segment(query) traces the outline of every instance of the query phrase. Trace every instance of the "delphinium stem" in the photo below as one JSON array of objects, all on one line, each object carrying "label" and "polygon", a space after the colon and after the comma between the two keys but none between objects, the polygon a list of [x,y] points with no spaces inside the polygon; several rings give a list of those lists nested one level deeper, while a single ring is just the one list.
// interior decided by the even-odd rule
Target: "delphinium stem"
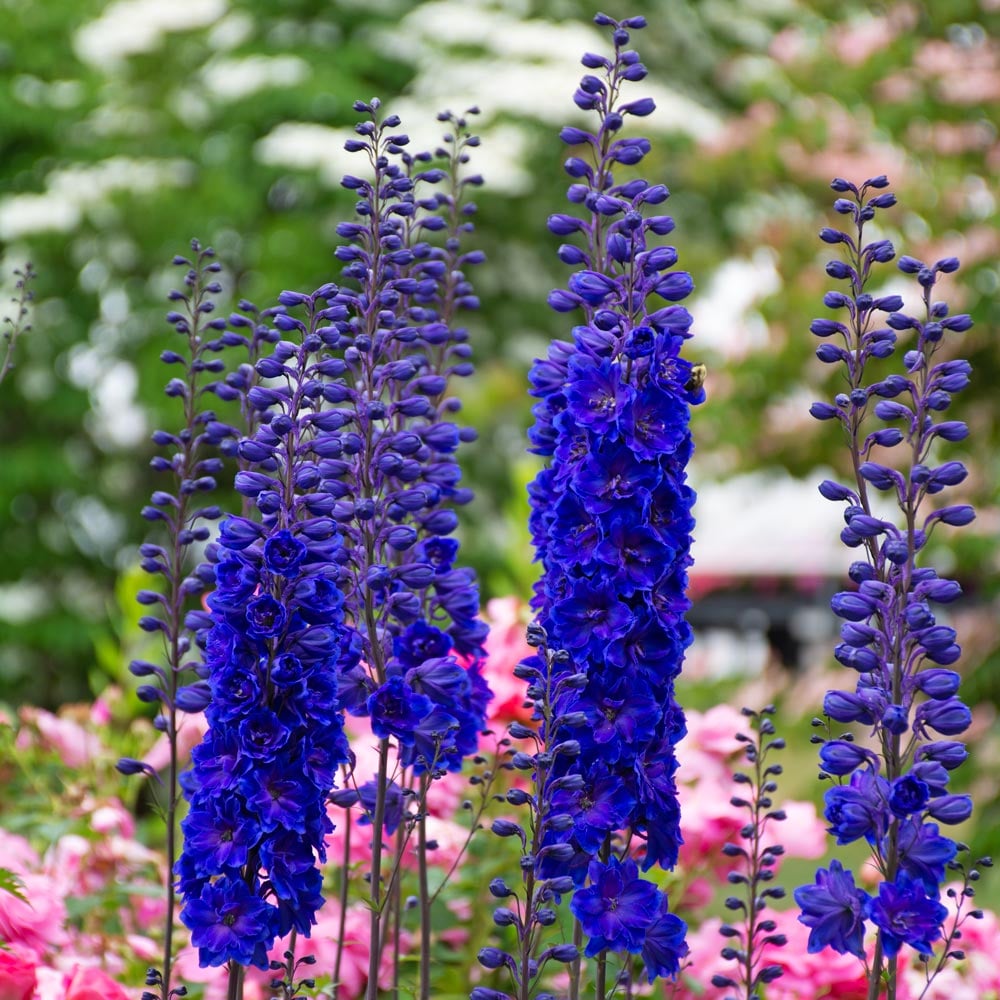
[{"label": "delphinium stem", "polygon": [[584,942],[583,929],[578,919],[573,919],[573,944],[578,950],[577,956],[570,965],[569,970],[570,979],[569,990],[569,1000],[579,1000],[581,987],[581,981],[583,966],[582,954]]},{"label": "delphinium stem", "polygon": [[[775,730],[770,718],[776,709],[769,705],[759,713],[744,707],[743,714],[751,720],[751,736],[738,732],[737,739],[744,744],[744,756],[752,768],[751,774],[741,770],[732,776],[741,791],[730,800],[733,806],[747,810],[749,820],[740,830],[742,844],[727,843],[723,849],[724,856],[741,860],[740,867],[729,874],[729,884],[745,886],[744,897],[731,896],[724,902],[727,909],[741,913],[744,921],[740,927],[724,924],[720,930],[725,939],[739,941],[740,948],[726,944],[721,953],[723,958],[737,962],[739,973],[736,979],[723,974],[714,976],[712,982],[716,987],[742,990],[739,1000],[759,1000],[760,987],[782,976],[782,966],[774,964],[758,968],[764,946],[769,945],[780,947],[786,943],[785,935],[775,933],[777,923],[761,915],[769,899],[783,898],[784,889],[767,885],[774,877],[773,867],[784,849],[776,843],[764,843],[766,833],[771,824],[785,819],[785,811],[773,808],[772,794],[778,789],[774,778],[783,773],[780,764],[766,764],[768,753],[784,748],[784,740],[774,737]],[[732,993],[725,1000],[738,1000]]]},{"label": "delphinium stem", "polygon": [[420,793],[417,824],[418,896],[420,912],[420,981],[419,992],[420,1000],[430,1000],[431,945],[431,896],[429,892],[427,846],[428,842],[426,821],[427,817],[426,803],[431,776],[426,772],[420,776]]},{"label": "delphinium stem", "polygon": [[339,925],[333,970],[332,987],[334,991],[334,998],[339,985],[346,930],[347,909],[350,889],[349,875],[351,858],[352,814],[350,809],[345,809],[343,821],[345,825],[342,864],[340,874],[339,897]]}]

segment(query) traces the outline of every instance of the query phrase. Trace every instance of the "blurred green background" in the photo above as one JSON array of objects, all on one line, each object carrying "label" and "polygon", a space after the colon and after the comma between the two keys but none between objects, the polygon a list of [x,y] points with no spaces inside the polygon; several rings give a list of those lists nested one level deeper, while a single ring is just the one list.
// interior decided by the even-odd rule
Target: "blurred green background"
[{"label": "blurred green background", "polygon": [[[421,4],[387,0],[0,0],[0,246],[4,276],[28,258],[39,272],[34,328],[17,346],[17,368],[0,388],[0,701],[52,704],[81,697],[122,675],[135,632],[136,547],[149,527],[138,514],[155,482],[147,469],[152,429],[177,423],[158,356],[170,339],[164,296],[176,278],[167,262],[195,235],[218,248],[231,292],[267,306],[282,288],[310,289],[336,276],[334,226],[352,212],[354,198],[339,187],[355,99],[379,95],[420,145],[435,145],[437,111],[480,105],[482,191],[477,236],[490,261],[474,275],[484,308],[471,322],[479,372],[463,386],[466,419],[482,433],[464,460],[479,500],[464,512],[464,549],[481,574],[485,596],[530,592],[524,485],[536,468],[523,449],[529,416],[525,369],[571,322],[545,308],[545,293],[566,280],[544,219],[565,203],[559,126],[584,120],[571,102],[582,51],[605,48],[590,5],[573,0],[435,0]],[[603,8],[616,17],[645,13],[650,24],[635,40],[651,75],[634,93],[655,95],[659,110],[638,125],[655,140],[643,174],[668,182],[682,264],[695,276],[693,359],[708,362],[709,403],[695,414],[701,553],[695,588],[711,629],[776,637],[745,616],[763,601],[821,614],[814,650],[798,635],[785,665],[828,660],[832,619],[819,598],[836,583],[838,512],[815,504],[815,481],[842,462],[836,433],[806,415],[811,399],[835,392],[835,381],[815,359],[807,327],[827,286],[817,229],[831,222],[829,178],[889,174],[902,204],[884,215],[887,235],[906,253],[928,259],[956,253],[964,268],[943,286],[956,311],[971,311],[978,324],[954,349],[976,366],[975,383],[954,409],[976,432],[948,455],[966,459],[973,472],[964,489],[981,510],[974,527],[948,536],[936,559],[968,589],[966,643],[971,698],[997,701],[996,616],[998,433],[998,212],[999,0],[931,0],[877,4],[810,0],[613,0]],[[741,670],[731,646],[707,643],[696,659],[710,675]],[[915,303],[914,288],[888,267],[882,281]]]}]

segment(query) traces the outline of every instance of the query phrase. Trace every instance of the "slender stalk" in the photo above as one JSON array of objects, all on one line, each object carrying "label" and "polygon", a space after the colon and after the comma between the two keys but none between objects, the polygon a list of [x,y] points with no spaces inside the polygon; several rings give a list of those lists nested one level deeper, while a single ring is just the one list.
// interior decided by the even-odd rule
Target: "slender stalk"
[{"label": "slender stalk", "polygon": [[346,914],[349,896],[349,871],[351,851],[352,821],[352,812],[348,808],[345,812],[345,825],[344,846],[339,895],[340,912],[339,917],[339,924],[333,972],[333,988],[335,992],[339,984],[346,930]]},{"label": "slender stalk", "polygon": [[368,982],[366,989],[366,1000],[377,1000],[379,967],[382,943],[382,925],[383,905],[381,887],[382,856],[386,798],[385,789],[387,782],[389,743],[388,739],[380,739],[379,744],[379,761],[375,810],[372,822],[373,831],[371,877],[371,905]]},{"label": "slender stalk", "polygon": [[229,975],[227,991],[227,1000],[242,1000],[243,994],[244,972],[244,967],[232,960],[229,961]]},{"label": "slender stalk", "polygon": [[426,800],[431,778],[426,771],[420,778],[420,800],[417,824],[418,842],[418,894],[420,910],[420,972],[419,995],[420,1000],[430,1000],[431,944],[431,900],[428,883],[426,812]]},{"label": "slender stalk", "polygon": [[[607,975],[607,949],[599,953],[597,957],[595,975],[595,1000],[605,1000],[607,989],[606,981]],[[607,834],[599,852],[599,858],[602,864],[607,864],[611,853],[611,835]]]},{"label": "slender stalk", "polygon": [[573,944],[577,947],[578,953],[577,958],[571,963],[569,971],[570,977],[569,1000],[580,1000],[582,965],[583,937],[583,930],[579,920],[574,919],[573,938]]},{"label": "slender stalk", "polygon": [[28,316],[28,305],[34,297],[29,290],[29,284],[36,276],[29,261],[25,266],[23,270],[17,269],[14,273],[17,278],[16,287],[18,295],[12,300],[17,307],[17,316],[13,319],[6,317],[5,322],[11,327],[2,335],[6,345],[3,359],[0,365],[0,381],[1,383],[13,366],[13,354],[15,344],[19,336],[29,331],[32,327],[25,321]]}]

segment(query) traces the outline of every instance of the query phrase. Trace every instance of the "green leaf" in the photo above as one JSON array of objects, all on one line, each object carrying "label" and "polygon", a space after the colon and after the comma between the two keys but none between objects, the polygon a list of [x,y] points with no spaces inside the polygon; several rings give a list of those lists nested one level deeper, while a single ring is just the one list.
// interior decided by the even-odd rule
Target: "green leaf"
[{"label": "green leaf", "polygon": [[5,891],[26,904],[31,905],[24,892],[24,884],[21,878],[13,872],[5,868],[0,868],[0,890]]}]

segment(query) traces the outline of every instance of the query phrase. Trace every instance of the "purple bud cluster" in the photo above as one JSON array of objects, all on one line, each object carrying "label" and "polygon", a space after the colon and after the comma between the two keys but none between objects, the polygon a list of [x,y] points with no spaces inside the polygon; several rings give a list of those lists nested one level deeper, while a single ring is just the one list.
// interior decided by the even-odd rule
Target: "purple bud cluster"
[{"label": "purple bud cluster", "polygon": [[[737,964],[733,974],[714,974],[710,982],[717,988],[738,990],[741,997],[757,996],[761,987],[781,977],[784,969],[778,964],[760,965],[764,946],[783,947],[787,942],[786,935],[777,932],[777,922],[763,914],[770,900],[785,898],[784,888],[767,884],[775,880],[774,868],[785,849],[766,835],[772,824],[786,820],[785,810],[773,808],[773,796],[777,789],[776,779],[782,772],[781,764],[767,764],[768,754],[785,748],[785,741],[775,736],[775,727],[770,717],[776,712],[774,706],[766,706],[759,713],[744,707],[741,712],[751,720],[752,736],[739,732],[736,737],[744,746],[744,756],[753,771],[735,771],[733,778],[740,791],[731,798],[731,805],[747,811],[749,821],[740,828],[740,843],[727,843],[722,850],[726,857],[736,859],[736,869],[728,874],[729,885],[742,887],[742,896],[731,895],[725,901],[725,908],[741,920],[740,926],[729,922],[720,925],[720,933],[726,941],[720,957]],[[724,1000],[737,1000],[733,994],[727,994]]]},{"label": "purple bud cluster", "polygon": [[[904,256],[897,263],[902,272],[915,275],[923,293],[924,316],[904,315],[899,295],[873,295],[865,290],[875,266],[896,256],[887,239],[864,243],[864,225],[896,202],[881,175],[858,187],[838,178],[831,184],[839,196],[833,208],[853,221],[852,233],[824,228],[821,240],[844,248],[844,258],[828,263],[827,274],[848,284],[845,292],[828,291],[824,302],[844,318],[814,320],[811,331],[824,341],[816,352],[821,361],[843,364],[847,386],[831,403],[814,403],[812,414],[841,423],[857,475],[850,486],[827,480],[819,488],[825,498],[845,504],[842,541],[865,556],[849,568],[854,589],[836,594],[831,605],[843,622],[835,659],[858,674],[854,692],[829,691],[823,705],[829,721],[860,724],[871,732],[870,745],[858,745],[850,734],[819,741],[822,772],[836,783],[826,794],[825,815],[838,845],[866,839],[882,881],[874,897],[855,886],[852,874],[836,862],[818,872],[815,884],[795,890],[804,923],[811,928],[810,951],[825,947],[862,957],[866,921],[878,930],[877,962],[895,957],[904,943],[925,955],[944,934],[940,887],[959,847],[938,826],[961,823],[971,815],[971,798],[948,792],[949,775],[967,756],[964,746],[954,739],[970,725],[971,713],[958,697],[959,675],[950,668],[961,654],[954,628],[939,621],[939,607],[957,599],[961,587],[919,562],[937,524],[965,525],[974,518],[972,507],[962,504],[928,506],[928,498],[962,482],[967,473],[961,462],[937,460],[937,441],[961,441],[967,434],[966,424],[941,418],[955,394],[968,384],[970,367],[966,361],[938,358],[942,348],[972,325],[968,315],[950,315],[947,304],[932,297],[939,276],[958,269],[954,257],[929,265]],[[911,338],[902,358],[902,371],[870,381],[869,361],[894,355],[900,332]],[[900,515],[885,518],[872,502],[872,491],[883,493],[897,505]]]},{"label": "purple bud cluster", "polygon": [[222,521],[214,551],[215,588],[208,598],[212,623],[206,634],[205,666],[208,676],[207,735],[192,753],[193,766],[182,781],[191,808],[181,825],[186,842],[176,870],[186,901],[181,914],[204,966],[230,962],[267,968],[272,941],[293,929],[307,936],[323,901],[319,862],[325,860],[325,835],[332,829],[325,806],[339,766],[349,758],[336,686],[339,672],[357,662],[360,646],[343,621],[344,541],[328,510],[335,500],[310,470],[329,445],[323,426],[323,315],[333,290],[329,286],[304,299],[308,318],[297,341],[279,340],[256,367],[273,385],[250,389],[247,398],[257,411],[257,431],[239,443],[239,455],[249,467],[236,474],[236,490],[253,501],[260,520],[231,516]]},{"label": "purple bud cluster", "polygon": [[[567,196],[587,214],[552,215],[548,228],[558,235],[578,234],[582,243],[561,246],[560,259],[579,268],[548,300],[555,311],[582,313],[569,341],[556,341],[531,371],[535,423],[530,433],[533,450],[551,460],[530,487],[532,536],[543,570],[533,603],[551,646],[569,655],[554,667],[556,675],[583,679],[560,692],[554,704],[564,738],[579,742],[579,753],[558,763],[559,776],[568,781],[560,803],[569,824],[552,839],[573,849],[574,863],[560,866],[576,880],[585,927],[602,946],[641,949],[641,932],[607,936],[589,916],[595,884],[584,891],[589,862],[600,851],[611,881],[622,878],[625,867],[607,857],[614,832],[625,829],[646,842],[643,866],[674,866],[680,841],[674,747],[684,732],[684,717],[674,698],[674,683],[692,635],[684,617],[694,494],[686,482],[686,466],[692,451],[688,409],[705,398],[697,372],[678,354],[693,319],[678,303],[693,289],[689,274],[674,269],[678,253],[655,240],[674,229],[671,217],[649,212],[668,198],[667,187],[638,178],[616,184],[613,171],[640,163],[651,148],[647,140],[620,137],[626,115],[648,115],[653,102],[621,100],[622,86],[647,74],[636,52],[628,48],[630,30],[645,25],[641,17],[618,22],[601,15],[596,21],[613,29],[614,58],[585,54],[584,65],[601,73],[584,77],[574,99],[579,106],[596,112],[601,122],[595,133],[568,127],[560,135],[574,149],[565,166],[573,180]],[[658,308],[650,300],[655,296],[671,304]]]},{"label": "purple bud cluster", "polygon": [[[489,693],[479,669],[486,626],[479,618],[479,594],[473,571],[455,566],[459,545],[451,536],[459,522],[453,507],[469,502],[473,493],[461,485],[455,451],[475,433],[452,422],[460,401],[446,394],[450,378],[472,374],[467,331],[457,323],[459,312],[479,306],[464,270],[482,260],[480,252],[462,252],[462,237],[471,230],[475,205],[462,198],[465,187],[481,183],[479,176],[459,176],[478,139],[468,133],[466,119],[447,114],[440,117],[453,126],[436,158],[424,152],[411,155],[397,115],[379,119],[378,101],[355,105],[364,116],[347,148],[368,158],[371,178],[346,176],[342,184],[358,194],[357,221],[339,225],[338,232],[350,241],[335,251],[351,287],[340,286],[323,315],[322,334],[330,350],[323,364],[325,409],[318,417],[325,431],[325,450],[310,470],[331,497],[328,512],[344,533],[347,557],[344,566],[347,616],[361,634],[363,661],[342,677],[342,704],[354,715],[369,716],[376,736],[396,742],[402,764],[419,772],[460,768],[464,757],[475,751]],[[294,305],[295,293],[284,293],[285,305]],[[289,316],[278,318],[279,325],[299,323]],[[427,238],[442,232],[443,247]]]},{"label": "purple bud cluster", "polygon": [[[171,487],[154,491],[141,516],[167,530],[165,544],[147,543],[141,546],[141,569],[164,580],[164,591],[143,590],[138,593],[138,603],[157,610],[140,618],[139,626],[146,632],[163,635],[167,649],[168,669],[138,659],[129,666],[134,676],[151,679],[137,689],[139,699],[163,706],[156,726],[171,734],[176,730],[176,711],[199,712],[205,707],[209,693],[199,664],[189,659],[197,632],[207,626],[207,615],[192,606],[214,582],[213,568],[204,563],[192,565],[192,553],[209,540],[211,533],[207,523],[223,516],[219,506],[206,504],[203,499],[217,488],[217,477],[224,467],[220,453],[233,431],[218,421],[213,410],[201,408],[201,394],[214,391],[215,382],[204,383],[206,376],[225,371],[225,362],[217,356],[227,346],[218,334],[226,328],[225,320],[209,318],[216,308],[212,296],[222,291],[217,275],[222,270],[211,248],[203,248],[196,240],[192,242],[192,259],[177,255],[173,264],[185,269],[184,289],[169,293],[174,307],[165,317],[184,341],[184,350],[163,350],[160,360],[181,372],[166,383],[165,394],[183,405],[183,428],[176,433],[157,430],[152,440],[168,452],[152,458],[151,468],[170,477]],[[130,760],[121,764],[129,770]]]}]

